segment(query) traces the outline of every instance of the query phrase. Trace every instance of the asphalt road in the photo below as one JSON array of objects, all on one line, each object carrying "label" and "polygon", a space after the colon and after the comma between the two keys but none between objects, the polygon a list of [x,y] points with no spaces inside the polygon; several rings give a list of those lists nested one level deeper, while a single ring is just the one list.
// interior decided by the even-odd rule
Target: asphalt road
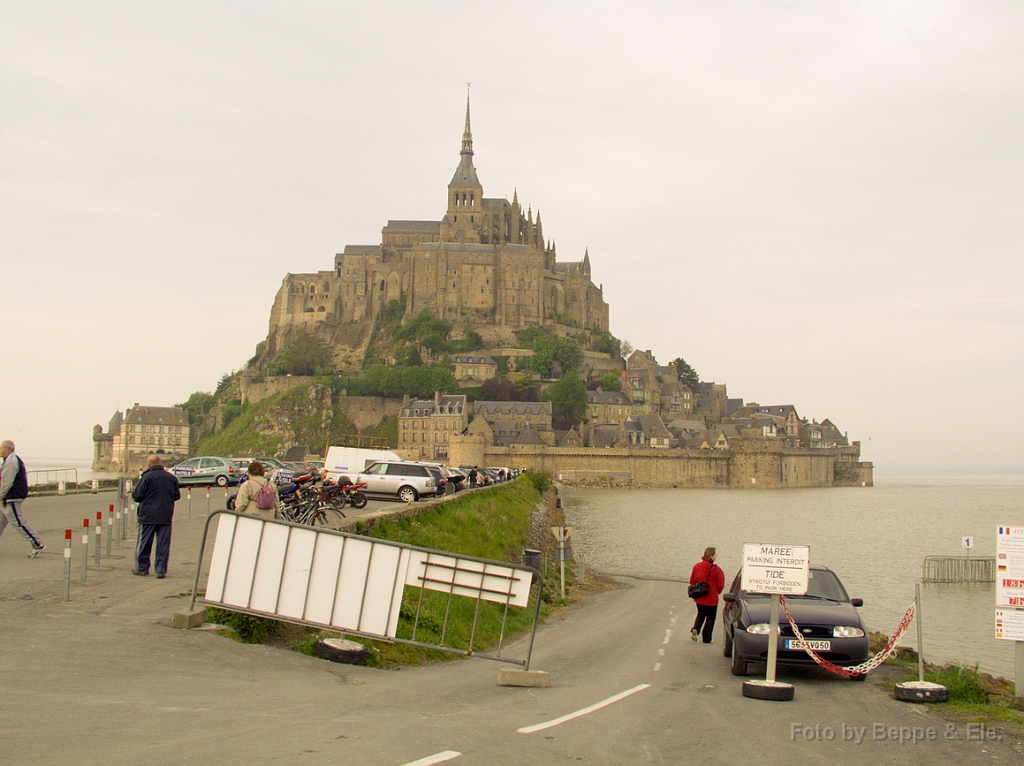
[{"label": "asphalt road", "polygon": [[[710,647],[689,641],[693,608],[679,583],[623,579],[619,589],[583,591],[584,601],[552,618],[538,633],[531,667],[551,673],[552,688],[534,689],[497,686],[499,663],[473,658],[420,669],[380,670],[339,665],[281,649],[240,644],[211,633],[170,629],[171,613],[186,606],[204,520],[193,496],[192,519],[178,506],[169,578],[133,577],[128,542],[88,576],[95,585],[74,585],[71,604],[63,603],[63,529],[109,503],[112,494],[31,500],[25,513],[49,547],[39,559],[26,559],[27,545],[10,527],[0,540],[0,764],[72,763],[77,764],[322,763],[397,766],[446,762],[461,765],[756,763],[893,763],[908,764],[1021,762],[1020,743],[1000,732],[947,723],[918,706],[897,703],[874,679],[857,684],[814,670],[779,673],[797,687],[791,703],[745,699],[721,652],[720,635]],[[72,558],[77,580],[81,560]]]}]

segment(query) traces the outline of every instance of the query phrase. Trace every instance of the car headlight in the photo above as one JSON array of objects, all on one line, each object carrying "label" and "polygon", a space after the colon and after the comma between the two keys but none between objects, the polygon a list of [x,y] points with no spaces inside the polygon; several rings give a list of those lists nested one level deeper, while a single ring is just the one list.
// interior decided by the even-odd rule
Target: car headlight
[{"label": "car headlight", "polygon": [[762,623],[760,624],[755,624],[751,625],[746,628],[746,632],[753,634],[770,634],[770,625],[766,623]]},{"label": "car headlight", "polygon": [[833,636],[847,638],[862,637],[865,635],[863,630],[859,628],[847,626],[835,626],[833,629]]}]

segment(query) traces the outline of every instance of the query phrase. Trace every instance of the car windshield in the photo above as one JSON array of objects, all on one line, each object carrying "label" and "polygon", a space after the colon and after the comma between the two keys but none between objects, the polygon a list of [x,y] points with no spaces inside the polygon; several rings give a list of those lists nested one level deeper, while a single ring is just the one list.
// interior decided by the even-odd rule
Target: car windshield
[{"label": "car windshield", "polygon": [[[809,573],[808,589],[806,594],[800,595],[788,595],[787,599],[800,598],[813,598],[844,602],[849,600],[847,593],[836,575],[829,570],[811,569]],[[744,598],[769,598],[770,594],[744,592]]]}]

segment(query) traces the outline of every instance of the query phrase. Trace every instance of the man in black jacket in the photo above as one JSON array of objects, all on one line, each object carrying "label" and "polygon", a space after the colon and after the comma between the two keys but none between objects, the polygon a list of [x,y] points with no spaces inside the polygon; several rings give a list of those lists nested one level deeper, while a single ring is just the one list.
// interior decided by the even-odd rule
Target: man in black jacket
[{"label": "man in black jacket", "polygon": [[137,516],[139,529],[133,574],[145,576],[149,574],[151,550],[156,537],[155,570],[158,578],[164,578],[167,572],[171,540],[171,529],[175,502],[181,497],[178,478],[165,470],[158,455],[148,455],[146,468],[132,494],[133,500],[138,503]]},{"label": "man in black jacket", "polygon": [[5,440],[0,443],[0,458],[4,458],[0,471],[0,501],[2,508],[0,515],[0,536],[8,524],[12,523],[31,544],[30,558],[36,558],[45,547],[36,534],[24,521],[22,514],[22,507],[28,492],[27,474],[24,463],[16,453],[13,441]]}]

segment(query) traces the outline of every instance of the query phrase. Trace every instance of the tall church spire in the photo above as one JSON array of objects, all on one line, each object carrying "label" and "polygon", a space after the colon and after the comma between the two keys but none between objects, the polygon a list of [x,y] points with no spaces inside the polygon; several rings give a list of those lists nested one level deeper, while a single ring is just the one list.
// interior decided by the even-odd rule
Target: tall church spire
[{"label": "tall church spire", "polygon": [[465,123],[464,131],[462,141],[461,155],[473,155],[471,126],[470,121],[470,104],[469,85],[467,82],[467,97]]},{"label": "tall church spire", "polygon": [[449,185],[449,189],[458,188],[460,192],[471,189],[482,191],[472,159],[474,154],[472,144],[472,136],[470,122],[470,103],[467,83],[467,99],[465,124],[460,155],[460,163]]}]

